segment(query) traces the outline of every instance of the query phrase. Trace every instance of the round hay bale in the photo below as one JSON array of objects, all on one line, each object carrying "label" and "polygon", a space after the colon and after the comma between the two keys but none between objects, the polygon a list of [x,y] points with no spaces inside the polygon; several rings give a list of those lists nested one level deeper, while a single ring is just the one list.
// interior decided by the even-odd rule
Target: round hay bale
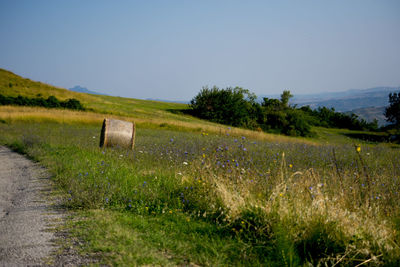
[{"label": "round hay bale", "polygon": [[135,141],[135,123],[119,120],[106,118],[103,122],[100,139],[100,147],[117,147],[133,149]]}]

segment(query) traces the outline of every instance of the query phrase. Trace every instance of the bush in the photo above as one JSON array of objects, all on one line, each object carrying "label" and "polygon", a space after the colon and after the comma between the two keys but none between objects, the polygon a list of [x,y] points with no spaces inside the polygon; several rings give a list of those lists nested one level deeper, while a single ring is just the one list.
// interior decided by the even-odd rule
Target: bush
[{"label": "bush", "polygon": [[211,89],[204,86],[200,93],[191,100],[190,105],[193,115],[205,119],[215,122],[239,127],[245,127],[254,123],[255,119],[252,115],[255,103],[255,95],[251,94],[248,90],[238,87],[233,88],[229,87],[225,89],[220,89],[215,86]]},{"label": "bush", "polygon": [[203,87],[199,94],[192,99],[190,103],[191,113],[197,117],[218,123],[251,129],[260,129],[267,131],[293,136],[312,136],[311,126],[317,126],[337,128],[345,128],[353,130],[370,130],[374,131],[378,129],[377,121],[368,123],[354,114],[347,115],[343,113],[337,112],[332,108],[320,107],[314,111],[308,106],[297,108],[289,105],[289,101],[292,95],[287,89],[281,95],[281,99],[274,99],[264,98],[262,103],[256,102],[257,97],[248,90],[240,87],[221,89],[215,86],[213,88]]},{"label": "bush", "polygon": [[64,108],[76,110],[85,110],[85,109],[79,100],[73,99],[69,99],[65,101],[60,101],[54,96],[50,96],[46,99],[41,97],[34,98],[30,98],[26,97],[20,95],[16,97],[10,97],[0,94],[0,105],[6,105],[29,106],[39,106],[49,108]]}]

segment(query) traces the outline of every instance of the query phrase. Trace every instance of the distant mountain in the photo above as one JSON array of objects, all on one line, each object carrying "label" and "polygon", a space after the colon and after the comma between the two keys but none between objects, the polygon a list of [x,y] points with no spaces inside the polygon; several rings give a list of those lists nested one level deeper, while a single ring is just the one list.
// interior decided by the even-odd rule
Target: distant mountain
[{"label": "distant mountain", "polygon": [[[299,107],[308,105],[312,108],[324,107],[335,108],[336,111],[343,112],[352,111],[352,110],[370,107],[379,107],[388,106],[388,95],[392,92],[400,92],[400,87],[375,87],[377,88],[361,89],[355,89],[339,92],[331,92],[314,94],[300,95],[295,95],[290,101],[291,105],[297,104]],[[265,97],[274,98],[280,98],[280,95],[264,95],[259,98]]]},{"label": "distant mountain", "polygon": [[390,124],[386,121],[386,117],[384,116],[385,106],[381,106],[383,107],[371,107],[355,109],[344,113],[349,114],[353,113],[357,115],[368,122],[373,122],[374,118],[378,120],[378,126],[384,126]]},{"label": "distant mountain", "polygon": [[291,104],[297,104],[298,106],[302,106],[309,105],[311,108],[315,108],[324,106],[330,108],[335,108],[335,110],[341,112],[352,111],[352,110],[370,107],[383,107],[389,105],[388,98],[389,93],[394,92],[400,92],[400,87],[375,87],[377,88],[361,89],[353,89],[341,92],[333,92],[310,95],[295,95],[291,100]]},{"label": "distant mountain", "polygon": [[[383,114],[385,107],[389,106],[388,97],[389,93],[400,92],[400,87],[374,87],[376,88],[362,89],[355,89],[339,92],[331,92],[314,94],[300,95],[295,95],[290,101],[290,105],[296,105],[299,107],[308,105],[313,109],[320,107],[334,108],[336,111],[346,113],[353,113],[371,123],[376,118],[380,127],[388,124]],[[279,99],[281,95],[264,95],[259,98],[261,101],[262,97],[275,98]]]},{"label": "distant mountain", "polygon": [[99,95],[106,95],[104,94],[93,91],[91,91],[86,88],[82,87],[78,85],[75,86],[75,87],[68,89],[71,91],[83,93],[85,93]]}]

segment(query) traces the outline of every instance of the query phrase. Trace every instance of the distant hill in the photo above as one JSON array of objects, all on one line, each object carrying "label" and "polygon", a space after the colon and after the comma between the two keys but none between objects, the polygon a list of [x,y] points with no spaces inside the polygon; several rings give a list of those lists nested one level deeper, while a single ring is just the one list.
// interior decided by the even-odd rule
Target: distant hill
[{"label": "distant hill", "polygon": [[[294,95],[290,102],[291,105],[296,105],[299,107],[308,105],[313,109],[320,107],[334,108],[336,111],[346,113],[353,113],[371,123],[376,118],[380,127],[387,124],[387,123],[383,114],[385,107],[389,106],[388,97],[389,93],[396,92],[400,92],[400,87],[374,87],[376,88],[362,89],[355,89],[339,92],[331,92],[314,94],[300,95]],[[265,95],[258,98],[266,97],[279,99],[280,95]]]},{"label": "distant hill", "polygon": [[83,93],[85,93],[99,95],[106,95],[104,94],[93,91],[87,89],[87,88],[79,86],[80,85],[76,85],[75,87],[68,89],[71,91]]},{"label": "distant hill", "polygon": [[372,122],[375,119],[379,120],[378,121],[378,125],[380,126],[384,126],[388,124],[390,124],[386,121],[386,117],[384,116],[385,106],[381,106],[383,107],[371,107],[355,109],[351,111],[345,112],[345,113],[349,114],[353,113],[357,115],[368,122]]},{"label": "distant hill", "polygon": [[290,104],[296,104],[299,106],[303,106],[308,105],[312,108],[322,107],[323,106],[330,108],[334,107],[336,111],[343,112],[352,111],[352,110],[370,107],[383,107],[389,105],[388,101],[388,97],[389,93],[394,92],[400,92],[400,87],[375,87],[377,88],[361,89],[353,89],[341,92],[333,92],[309,95],[295,95],[292,100]]}]

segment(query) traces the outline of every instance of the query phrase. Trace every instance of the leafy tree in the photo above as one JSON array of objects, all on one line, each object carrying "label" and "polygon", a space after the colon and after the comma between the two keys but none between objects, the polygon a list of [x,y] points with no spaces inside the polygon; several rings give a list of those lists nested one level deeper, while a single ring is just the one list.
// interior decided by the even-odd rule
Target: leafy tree
[{"label": "leafy tree", "polygon": [[54,96],[49,96],[46,102],[47,102],[48,107],[54,107],[52,108],[60,107],[61,105],[59,100]]},{"label": "leafy tree", "polygon": [[384,115],[385,115],[386,119],[388,122],[392,122],[396,127],[400,127],[400,92],[398,93],[390,93],[389,96],[389,101],[390,105],[387,107],[386,107]]},{"label": "leafy tree", "polygon": [[254,115],[257,111],[255,100],[256,96],[245,89],[238,87],[233,88],[229,87],[225,89],[220,89],[215,86],[213,88],[203,87],[199,94],[191,100],[190,105],[193,115],[205,119],[224,124],[241,127],[247,127],[254,124],[256,119]]},{"label": "leafy tree", "polygon": [[281,100],[282,104],[284,107],[288,107],[288,105],[290,98],[294,97],[293,96],[289,90],[284,90],[282,94],[281,95]]},{"label": "leafy tree", "polygon": [[347,115],[343,113],[337,112],[332,108],[320,107],[313,111],[309,106],[298,108],[295,106],[289,106],[289,101],[292,95],[287,89],[281,95],[281,99],[274,99],[264,98],[261,103],[256,102],[256,96],[245,89],[239,87],[222,89],[215,86],[213,88],[203,87],[199,94],[192,99],[190,105],[193,115],[205,119],[219,123],[240,127],[254,129],[258,129],[295,136],[311,136],[311,126],[318,126],[338,128],[346,128],[356,130],[377,130],[377,122],[368,123],[354,114]]}]

